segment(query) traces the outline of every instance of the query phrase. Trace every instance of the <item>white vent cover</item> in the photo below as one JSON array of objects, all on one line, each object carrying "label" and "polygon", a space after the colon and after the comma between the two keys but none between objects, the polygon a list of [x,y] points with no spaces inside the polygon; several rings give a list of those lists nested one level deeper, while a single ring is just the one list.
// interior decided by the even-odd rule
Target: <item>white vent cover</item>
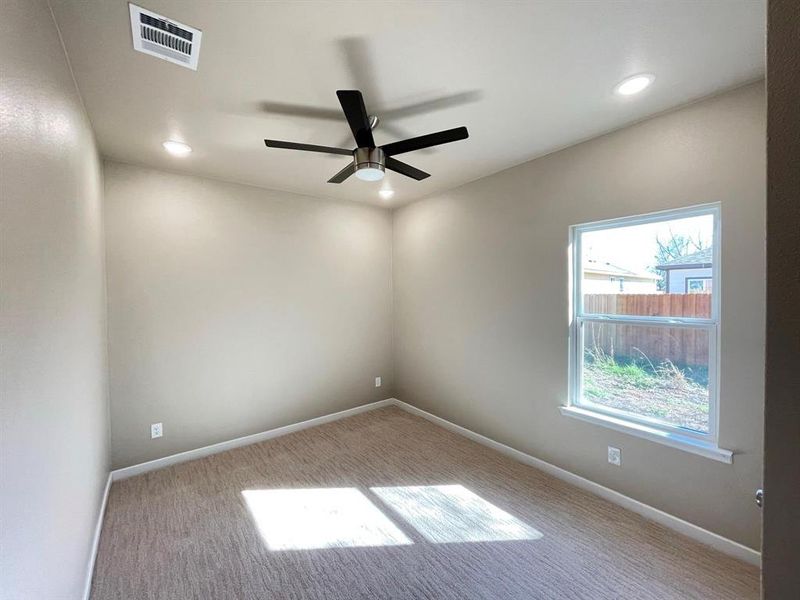
[{"label": "white vent cover", "polygon": [[131,25],[134,49],[143,53],[158,57],[173,63],[195,70],[197,69],[202,32],[196,29],[149,11],[133,4],[129,4]]}]

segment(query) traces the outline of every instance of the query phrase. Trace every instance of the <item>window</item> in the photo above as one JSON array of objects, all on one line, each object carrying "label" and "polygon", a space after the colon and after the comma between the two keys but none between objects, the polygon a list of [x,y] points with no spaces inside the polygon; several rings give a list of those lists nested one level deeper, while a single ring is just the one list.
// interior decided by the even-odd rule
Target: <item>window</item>
[{"label": "window", "polygon": [[686,277],[686,293],[711,293],[712,285],[712,277]]},{"label": "window", "polygon": [[[571,230],[573,296],[570,341],[570,402],[561,412],[729,462],[732,453],[717,448],[719,301],[718,293],[719,205],[704,206],[575,226]],[[621,284],[602,289],[593,280],[601,269]],[[684,280],[679,289],[675,284],[679,277]]]}]

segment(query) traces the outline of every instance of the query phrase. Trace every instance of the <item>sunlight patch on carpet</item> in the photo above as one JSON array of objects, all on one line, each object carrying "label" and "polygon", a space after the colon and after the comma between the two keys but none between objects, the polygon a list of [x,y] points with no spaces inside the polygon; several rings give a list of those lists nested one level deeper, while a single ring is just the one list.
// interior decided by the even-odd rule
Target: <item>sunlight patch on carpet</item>
[{"label": "sunlight patch on carpet", "polygon": [[542,537],[541,533],[461,485],[440,485],[434,486],[374,487],[369,489],[374,493],[412,526],[427,540],[434,543],[507,541],[516,540],[535,540]]},{"label": "sunlight patch on carpet", "polygon": [[299,489],[243,490],[242,495],[268,549],[273,551],[357,547],[407,545],[412,543],[367,497],[355,488],[325,488],[321,489]]}]

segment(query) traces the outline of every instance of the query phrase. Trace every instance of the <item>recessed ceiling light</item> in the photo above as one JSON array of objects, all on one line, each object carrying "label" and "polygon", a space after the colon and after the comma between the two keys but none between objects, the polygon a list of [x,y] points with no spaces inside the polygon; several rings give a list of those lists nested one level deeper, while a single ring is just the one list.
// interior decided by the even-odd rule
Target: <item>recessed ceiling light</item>
[{"label": "recessed ceiling light", "polygon": [[182,142],[171,140],[163,142],[162,146],[171,154],[175,156],[186,156],[192,152],[192,148],[188,145]]},{"label": "recessed ceiling light", "polygon": [[636,94],[641,92],[652,84],[655,78],[655,76],[651,74],[640,74],[627,78],[616,86],[615,91],[617,94],[626,96]]},{"label": "recessed ceiling light", "polygon": [[379,194],[382,199],[387,200],[392,198],[394,194],[394,190],[385,189],[379,191]]}]

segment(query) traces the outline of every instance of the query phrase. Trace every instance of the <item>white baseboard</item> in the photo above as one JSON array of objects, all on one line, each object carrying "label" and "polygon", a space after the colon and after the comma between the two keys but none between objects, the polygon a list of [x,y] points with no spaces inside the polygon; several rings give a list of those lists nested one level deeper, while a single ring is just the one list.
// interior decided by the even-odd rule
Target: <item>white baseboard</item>
[{"label": "white baseboard", "polygon": [[92,556],[87,577],[86,600],[88,595],[103,515],[111,480],[115,481],[180,463],[256,443],[372,410],[388,406],[396,406],[410,413],[426,419],[442,427],[502,453],[634,512],[724,553],[757,566],[761,565],[761,553],[739,543],[719,535],[606,487],[458,425],[395,398],[389,398],[305,421],[195,449],[112,471],[106,488],[95,537]]},{"label": "white baseboard", "polygon": [[424,418],[442,427],[502,453],[523,463],[529,465],[600,497],[612,502],[695,540],[743,561],[761,567],[761,553],[739,543],[707,530],[599,484],[496,441],[397,399],[391,399],[391,403],[410,413]]},{"label": "white baseboard", "polygon": [[107,503],[112,480],[112,473],[109,473],[106,482],[96,523],[85,579],[83,600],[89,600],[91,591],[91,586],[95,563],[98,551],[101,532]]},{"label": "white baseboard", "polygon": [[254,434],[175,454],[138,464],[114,470],[111,474],[114,481],[123,479],[176,464],[200,458],[244,446],[257,443],[355,415],[364,412],[392,405],[396,401],[392,399],[385,399],[338,412]]}]

